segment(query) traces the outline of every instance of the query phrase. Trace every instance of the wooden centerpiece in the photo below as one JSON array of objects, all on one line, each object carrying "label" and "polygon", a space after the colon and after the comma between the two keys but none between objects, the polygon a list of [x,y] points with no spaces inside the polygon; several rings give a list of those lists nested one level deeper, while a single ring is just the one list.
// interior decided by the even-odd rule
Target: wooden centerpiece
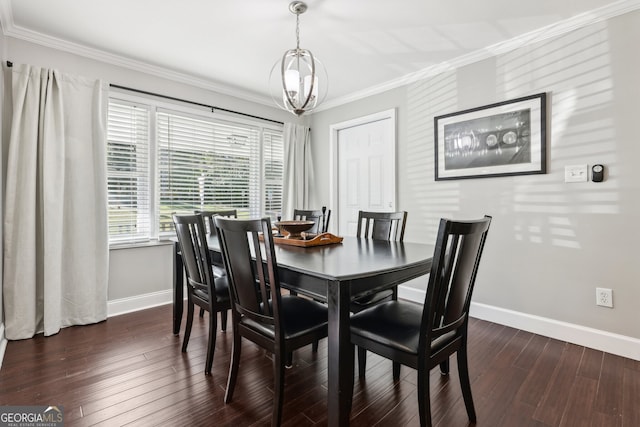
[{"label": "wooden centerpiece", "polygon": [[[302,247],[308,247],[342,243],[343,237],[336,236],[330,233],[324,233],[316,234],[306,233],[304,232],[312,228],[315,223],[314,221],[298,220],[286,220],[272,223],[278,229],[278,233],[273,236],[274,243]],[[284,232],[286,235],[280,234]]]},{"label": "wooden centerpiece", "polygon": [[315,225],[315,221],[297,220],[286,220],[282,221],[276,222],[274,224],[278,229],[281,233],[283,229],[287,234],[285,238],[292,239],[301,239],[301,233],[306,231],[310,229]]},{"label": "wooden centerpiece", "polygon": [[322,233],[320,234],[313,234],[302,236],[299,238],[280,237],[274,236],[274,243],[279,244],[302,247],[307,247],[320,246],[341,243],[344,237],[336,236],[330,233]]}]

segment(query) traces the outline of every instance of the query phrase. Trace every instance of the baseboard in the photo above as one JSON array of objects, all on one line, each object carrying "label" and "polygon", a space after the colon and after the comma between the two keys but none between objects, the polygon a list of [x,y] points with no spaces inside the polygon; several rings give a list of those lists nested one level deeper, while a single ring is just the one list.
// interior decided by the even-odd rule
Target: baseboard
[{"label": "baseboard", "polygon": [[108,317],[110,317],[150,308],[174,302],[173,301],[173,290],[165,290],[131,297],[113,300],[107,302],[107,307]]},{"label": "baseboard", "polygon": [[425,290],[413,288],[413,287],[404,286],[400,285],[398,288],[398,297],[404,299],[420,303],[424,303],[425,295]]},{"label": "baseboard", "polygon": [[[540,335],[564,341],[640,361],[640,339],[635,338],[596,329],[506,309],[485,304],[472,302],[470,310],[470,316],[480,319],[527,331]],[[398,295],[402,298],[422,303],[425,296],[424,290],[399,286]]]},{"label": "baseboard", "polygon": [[4,357],[8,341],[7,340],[5,336],[5,328],[4,323],[0,323],[0,369],[2,368],[2,364]]}]

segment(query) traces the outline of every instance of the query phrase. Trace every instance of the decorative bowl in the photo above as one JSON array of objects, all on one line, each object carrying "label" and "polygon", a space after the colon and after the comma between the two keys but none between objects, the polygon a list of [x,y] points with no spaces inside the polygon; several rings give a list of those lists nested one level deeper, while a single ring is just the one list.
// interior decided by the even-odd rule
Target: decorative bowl
[{"label": "decorative bowl", "polygon": [[301,238],[301,233],[311,228],[315,225],[315,221],[295,220],[285,220],[283,221],[275,222],[274,225],[278,228],[281,233],[283,230],[289,234],[285,237],[293,239]]}]

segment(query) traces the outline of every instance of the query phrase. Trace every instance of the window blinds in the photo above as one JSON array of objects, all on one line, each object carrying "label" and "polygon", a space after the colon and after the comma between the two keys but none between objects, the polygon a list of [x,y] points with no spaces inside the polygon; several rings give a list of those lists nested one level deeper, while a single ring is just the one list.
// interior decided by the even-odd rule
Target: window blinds
[{"label": "window blinds", "polygon": [[109,223],[109,234],[111,242],[148,240],[151,234],[150,213],[150,194],[149,121],[150,112],[147,106],[140,106],[122,101],[117,101],[110,100],[108,110],[107,137],[108,197]]},{"label": "window blinds", "polygon": [[172,215],[202,210],[237,209],[239,217],[258,217],[266,215],[274,218],[281,213],[283,170],[283,138],[281,129],[244,120],[234,121],[212,118],[181,110],[174,110],[149,103],[128,99],[110,98],[107,129],[108,137],[108,173],[109,235],[110,243],[130,243],[174,235]]},{"label": "window blinds", "polygon": [[263,134],[264,183],[264,214],[275,219],[278,215],[282,215],[283,189],[283,169],[284,149],[283,136],[281,131],[277,132],[266,128]]},{"label": "window blinds", "polygon": [[260,177],[259,128],[222,121],[211,121],[173,112],[157,111],[158,163],[160,201],[159,224],[161,233],[172,230],[173,226],[171,216],[175,213],[191,213],[195,210],[237,209],[239,217],[259,216],[261,211],[260,200]]}]

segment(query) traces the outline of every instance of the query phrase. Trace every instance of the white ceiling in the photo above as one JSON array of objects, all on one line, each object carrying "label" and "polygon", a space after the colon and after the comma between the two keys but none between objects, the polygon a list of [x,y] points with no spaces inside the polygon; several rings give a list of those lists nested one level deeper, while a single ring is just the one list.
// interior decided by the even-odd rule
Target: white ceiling
[{"label": "white ceiling", "polygon": [[[97,58],[193,80],[197,84],[255,101],[270,103],[268,79],[272,67],[285,51],[295,47],[295,16],[288,11],[289,0],[21,0],[0,0],[0,19],[5,35],[47,45]],[[640,7],[639,0],[537,0],[525,1],[503,0],[307,0],[308,11],[300,17],[301,47],[311,50],[325,64],[330,80],[327,104],[335,104],[386,88],[441,67],[470,62],[532,39],[538,40],[599,19],[603,19]]]}]

